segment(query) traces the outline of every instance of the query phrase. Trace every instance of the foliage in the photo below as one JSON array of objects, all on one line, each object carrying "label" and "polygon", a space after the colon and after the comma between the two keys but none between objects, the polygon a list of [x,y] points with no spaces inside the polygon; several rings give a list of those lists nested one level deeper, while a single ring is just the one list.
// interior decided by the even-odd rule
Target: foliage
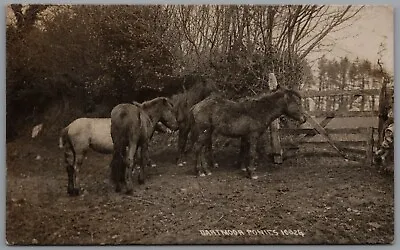
[{"label": "foliage", "polygon": [[[274,71],[279,82],[290,87],[299,88],[305,84],[313,85],[311,70],[305,59],[310,50],[317,49],[322,38],[332,30],[356,15],[360,8],[305,5],[258,6],[244,5],[219,6],[215,5],[149,5],[145,6],[133,5],[26,5],[16,4],[9,6],[16,18],[7,25],[7,133],[19,130],[22,125],[34,122],[61,123],[55,126],[63,126],[67,121],[96,110],[96,106],[103,106],[103,112],[96,114],[106,116],[114,104],[136,100],[144,100],[152,96],[176,92],[182,89],[182,84],[193,75],[206,75],[217,83],[225,94],[233,98],[260,93],[268,88],[267,84],[268,74]],[[46,116],[47,110],[54,110]],[[53,117],[49,122],[46,117]]]}]

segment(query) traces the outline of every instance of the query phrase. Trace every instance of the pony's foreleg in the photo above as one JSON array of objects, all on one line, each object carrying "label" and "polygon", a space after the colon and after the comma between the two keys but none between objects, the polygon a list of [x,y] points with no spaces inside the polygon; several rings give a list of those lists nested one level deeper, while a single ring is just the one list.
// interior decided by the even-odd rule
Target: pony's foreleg
[{"label": "pony's foreleg", "polygon": [[241,140],[239,156],[238,163],[239,166],[242,171],[246,171],[249,163],[249,144],[250,146],[249,139],[246,137],[242,137]]},{"label": "pony's foreleg", "polygon": [[145,167],[148,165],[149,157],[148,147],[148,143],[143,143],[140,149],[141,153],[140,164],[140,169],[138,178],[138,182],[141,184],[144,184],[145,180]]},{"label": "pony's foreleg", "polygon": [[190,152],[194,152],[194,146],[197,142],[199,138],[200,132],[199,127],[198,129],[197,125],[191,125],[191,126],[187,128],[186,135],[186,140],[188,145],[184,153],[185,154],[187,155]]},{"label": "pony's foreleg", "polygon": [[128,148],[126,164],[125,178],[126,186],[127,190],[126,191],[127,194],[132,194],[133,190],[132,172],[133,168],[135,165],[135,157],[137,149],[137,144],[135,143],[130,143],[129,147]]},{"label": "pony's foreleg", "polygon": [[193,150],[195,154],[195,171],[197,176],[205,176],[205,175],[202,170],[202,152],[204,147],[202,143],[199,141],[193,145]]},{"label": "pony's foreleg", "polygon": [[211,173],[207,167],[206,160],[207,157],[207,161],[209,159],[208,154],[206,158],[206,156],[207,146],[209,135],[208,131],[204,130],[199,136],[196,144],[194,149],[196,153],[196,166],[195,164],[197,174],[201,177]]},{"label": "pony's foreleg", "polygon": [[184,160],[185,154],[186,156],[186,151],[185,151],[188,138],[189,130],[189,129],[186,123],[181,123],[179,127],[178,147],[178,154],[177,165],[180,167],[184,166],[186,163]]},{"label": "pony's foreleg", "polygon": [[255,165],[255,161],[257,154],[257,149],[256,151],[257,144],[256,146],[257,142],[258,135],[253,135],[249,136],[249,153],[248,155],[249,159],[249,163],[247,166],[247,170],[248,174],[251,179],[257,179],[258,177],[255,173],[255,169],[256,169]]},{"label": "pony's foreleg", "polygon": [[218,166],[218,165],[215,161],[214,156],[212,150],[212,133],[211,131],[207,133],[205,141],[206,142],[205,153],[206,164],[204,168],[204,170],[207,175],[211,175],[211,173],[208,167],[213,167],[217,168]]},{"label": "pony's foreleg", "polygon": [[[139,147],[137,147],[136,151],[134,167],[135,167],[137,166],[135,165],[140,166],[141,162],[140,160],[142,156],[141,151],[140,152]],[[135,172],[135,170],[132,171]]]}]

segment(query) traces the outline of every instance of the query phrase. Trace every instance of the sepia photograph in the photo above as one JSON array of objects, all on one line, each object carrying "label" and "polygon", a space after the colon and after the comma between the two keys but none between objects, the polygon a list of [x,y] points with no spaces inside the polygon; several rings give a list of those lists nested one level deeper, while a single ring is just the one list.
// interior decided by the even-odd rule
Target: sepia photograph
[{"label": "sepia photograph", "polygon": [[334,245],[373,244],[390,245],[394,243],[394,34],[394,8],[389,5],[275,5],[226,4],[180,5],[172,4],[126,5],[10,4],[4,6],[6,15],[6,196],[5,236],[7,245],[244,245]]}]

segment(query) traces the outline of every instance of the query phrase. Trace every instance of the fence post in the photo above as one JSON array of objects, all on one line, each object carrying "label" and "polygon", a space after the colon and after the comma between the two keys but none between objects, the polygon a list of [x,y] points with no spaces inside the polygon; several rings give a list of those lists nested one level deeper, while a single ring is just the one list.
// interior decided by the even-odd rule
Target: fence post
[{"label": "fence post", "polygon": [[[283,152],[280,139],[279,132],[280,127],[279,123],[279,119],[276,119],[271,123],[270,128],[271,144],[272,152],[274,163],[279,164],[283,163]],[[270,90],[276,89],[277,85],[277,81],[275,76],[274,73],[270,73],[269,76],[269,82],[268,80]]]},{"label": "fence post", "polygon": [[374,154],[373,150],[374,142],[374,131],[373,127],[369,127],[367,130],[367,134],[366,149],[366,164],[367,162],[368,166],[371,166],[373,162],[373,158]]},{"label": "fence post", "polygon": [[385,122],[387,118],[388,95],[387,92],[387,83],[388,81],[384,76],[382,86],[380,91],[379,100],[379,104],[378,109],[379,115],[378,134],[378,144],[381,144],[383,140],[383,127]]}]

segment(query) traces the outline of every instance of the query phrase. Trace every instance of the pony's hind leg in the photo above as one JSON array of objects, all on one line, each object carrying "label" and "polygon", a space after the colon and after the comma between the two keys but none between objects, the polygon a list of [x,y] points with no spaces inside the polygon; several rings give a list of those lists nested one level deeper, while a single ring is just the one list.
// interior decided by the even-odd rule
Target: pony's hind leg
[{"label": "pony's hind leg", "polygon": [[80,185],[79,175],[80,169],[82,165],[84,157],[84,154],[76,154],[74,164],[72,169],[73,183],[72,195],[76,195],[75,196],[79,195],[79,194],[81,190]]},{"label": "pony's hind leg", "polygon": [[73,181],[74,175],[74,170],[72,165],[67,164],[66,167],[66,168],[68,175],[68,182],[67,193],[71,196],[75,195],[74,194],[74,179]]},{"label": "pony's hind leg", "polygon": [[132,143],[128,148],[126,164],[125,175],[126,189],[127,187],[126,193],[128,194],[132,194],[133,190],[132,172],[133,168],[135,165],[135,157],[137,149],[137,145],[136,143]]},{"label": "pony's hind leg", "polygon": [[[157,167],[157,165],[150,157],[148,153],[144,156],[147,157],[143,160],[145,160],[146,167],[153,168]],[[136,164],[138,164],[140,166],[143,153],[143,150],[137,150],[136,155]],[[148,146],[147,147],[148,149]]]},{"label": "pony's hind leg", "polygon": [[71,149],[67,148],[66,147],[64,154],[64,158],[66,169],[68,176],[68,180],[67,193],[72,196],[73,194],[74,196],[74,171],[73,167],[74,161],[74,155]]},{"label": "pony's hind leg", "polygon": [[144,142],[140,149],[141,153],[140,164],[140,169],[138,179],[139,184],[144,184],[145,180],[145,168],[148,164],[149,158],[148,148],[148,144]]},{"label": "pony's hind leg", "polygon": [[207,147],[207,142],[209,135],[209,133],[205,129],[199,136],[196,144],[195,145],[194,150],[196,154],[196,162],[195,166],[197,174],[197,175],[201,177],[206,175],[207,174],[211,174],[211,172],[207,169],[205,159],[210,157],[205,157],[206,151],[209,151],[205,148]]}]

